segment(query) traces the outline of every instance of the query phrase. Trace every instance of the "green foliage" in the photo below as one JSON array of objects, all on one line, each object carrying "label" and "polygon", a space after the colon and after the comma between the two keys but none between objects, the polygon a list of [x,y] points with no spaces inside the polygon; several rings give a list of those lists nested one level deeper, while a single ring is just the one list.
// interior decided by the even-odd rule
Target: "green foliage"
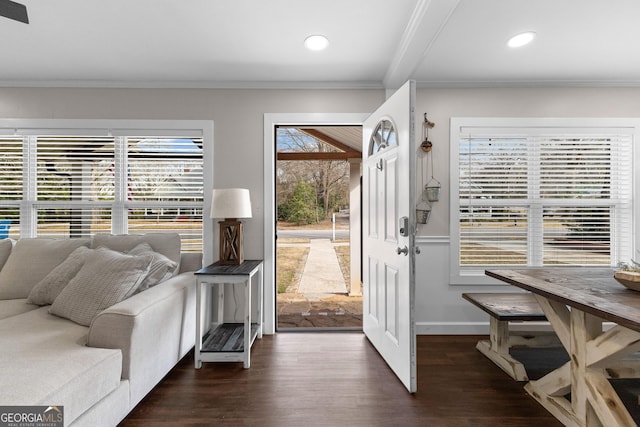
[{"label": "green foliage", "polygon": [[640,263],[637,262],[631,259],[630,263],[622,262],[618,263],[618,268],[623,271],[636,272],[640,272]]},{"label": "green foliage", "polygon": [[292,222],[298,225],[307,224],[313,224],[318,222],[323,216],[322,208],[318,207],[316,194],[314,188],[308,183],[302,181],[298,182],[293,193],[286,202],[278,206],[278,218],[283,221]]},{"label": "green foliage", "polygon": [[329,198],[328,203],[328,212],[325,214],[329,215],[334,212],[338,212],[341,206],[344,206],[349,204],[348,196],[348,192],[340,192],[338,193],[331,193],[328,198]]}]

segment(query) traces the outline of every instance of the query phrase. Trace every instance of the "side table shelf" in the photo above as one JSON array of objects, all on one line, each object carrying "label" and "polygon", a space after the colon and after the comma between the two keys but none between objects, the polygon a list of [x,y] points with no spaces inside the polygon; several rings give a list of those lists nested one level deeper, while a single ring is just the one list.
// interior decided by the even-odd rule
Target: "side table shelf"
[{"label": "side table shelf", "polygon": [[[202,344],[201,353],[210,352],[222,353],[224,352],[231,353],[244,352],[244,323],[225,323],[217,326],[213,331],[207,332],[202,339]],[[252,323],[251,327],[250,342],[253,343],[258,334],[259,325],[256,323]]]},{"label": "side table shelf", "polygon": [[[195,367],[200,368],[203,362],[228,362],[239,361],[243,362],[245,368],[250,368],[250,353],[251,347],[256,338],[262,338],[263,320],[263,265],[262,260],[247,260],[239,265],[227,265],[215,263],[196,272],[196,330]],[[242,286],[244,293],[244,323],[224,323],[224,285],[237,286]],[[203,325],[203,313],[208,320],[212,308],[211,299],[203,301],[204,292],[205,288],[211,288],[217,309],[217,315],[208,325]],[[256,317],[252,318],[253,301],[255,302]],[[254,275],[257,280],[253,281]]]}]

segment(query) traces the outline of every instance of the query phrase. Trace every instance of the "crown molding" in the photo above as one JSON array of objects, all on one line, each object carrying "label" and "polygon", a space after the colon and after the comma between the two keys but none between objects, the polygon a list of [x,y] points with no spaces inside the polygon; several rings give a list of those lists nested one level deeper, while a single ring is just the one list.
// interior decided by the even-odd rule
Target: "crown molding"
[{"label": "crown molding", "polygon": [[382,82],[372,81],[257,81],[122,81],[100,80],[0,80],[0,87],[43,88],[139,88],[162,89],[283,89],[312,89],[335,90],[360,90],[383,89]]}]

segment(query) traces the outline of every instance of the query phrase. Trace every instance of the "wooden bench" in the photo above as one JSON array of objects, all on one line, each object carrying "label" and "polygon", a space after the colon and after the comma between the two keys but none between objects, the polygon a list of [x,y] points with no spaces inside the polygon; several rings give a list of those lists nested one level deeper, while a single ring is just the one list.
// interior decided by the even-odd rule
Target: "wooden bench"
[{"label": "wooden bench", "polygon": [[463,293],[462,297],[475,305],[490,315],[490,341],[482,340],[478,342],[476,348],[509,375],[517,381],[529,381],[524,365],[512,357],[509,352],[510,348],[515,346],[530,347],[547,347],[561,345],[555,334],[545,334],[541,333],[516,335],[509,331],[509,322],[540,321],[545,321],[546,317],[534,295],[528,293]]}]

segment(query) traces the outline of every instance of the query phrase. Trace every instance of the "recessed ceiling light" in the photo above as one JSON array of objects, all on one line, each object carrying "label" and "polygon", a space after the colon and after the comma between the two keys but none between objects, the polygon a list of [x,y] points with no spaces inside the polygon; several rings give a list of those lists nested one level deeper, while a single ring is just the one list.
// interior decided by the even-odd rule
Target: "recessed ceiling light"
[{"label": "recessed ceiling light", "polygon": [[307,49],[313,51],[320,51],[325,49],[329,45],[329,40],[325,36],[321,35],[311,35],[304,40],[304,44]]},{"label": "recessed ceiling light", "polygon": [[514,48],[523,46],[531,42],[535,37],[537,33],[530,31],[528,32],[524,32],[516,35],[510,38],[507,43],[509,47]]}]

